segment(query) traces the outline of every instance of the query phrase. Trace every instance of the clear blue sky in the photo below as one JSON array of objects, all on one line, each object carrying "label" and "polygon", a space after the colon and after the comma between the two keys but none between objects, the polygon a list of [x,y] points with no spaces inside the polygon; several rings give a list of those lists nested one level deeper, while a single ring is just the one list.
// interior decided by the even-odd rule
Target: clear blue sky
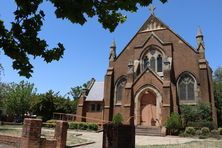
[{"label": "clear blue sky", "polygon": [[[46,64],[42,59],[37,59],[32,61],[34,68],[34,72],[32,78],[28,79],[19,76],[16,71],[11,68],[11,60],[3,54],[2,50],[0,48],[0,63],[2,63],[5,70],[0,82],[17,82],[24,80],[34,83],[39,93],[45,92],[51,89],[57,92],[58,90],[63,95],[69,91],[71,87],[81,85],[93,77],[102,82],[107,69],[108,63],[109,47],[113,39],[115,39],[117,44],[117,53],[121,53],[120,52],[150,15],[148,8],[140,8],[138,12],[133,14],[127,13],[128,18],[126,22],[118,26],[115,32],[111,33],[107,30],[104,30],[98,22],[96,17],[89,19],[87,23],[83,26],[73,24],[66,20],[57,20],[54,14],[54,9],[49,2],[41,6],[46,14],[45,22],[40,35],[43,38],[47,40],[50,47],[55,47],[58,42],[62,42],[66,49],[64,57],[58,62],[54,62],[50,64]],[[222,21],[221,17],[222,11],[222,0],[188,0],[184,1],[178,0],[169,0],[169,2],[165,4],[161,4],[158,0],[154,0],[153,4],[157,7],[155,12],[156,16],[162,20],[166,24],[174,31],[178,34],[194,47],[196,47],[196,42],[195,37],[198,26],[201,26],[205,38],[206,52],[206,56],[213,70],[222,65],[222,53],[221,49],[222,37]],[[0,19],[5,20],[5,24],[9,27],[13,17],[12,13],[15,9],[14,0],[0,0]]]}]

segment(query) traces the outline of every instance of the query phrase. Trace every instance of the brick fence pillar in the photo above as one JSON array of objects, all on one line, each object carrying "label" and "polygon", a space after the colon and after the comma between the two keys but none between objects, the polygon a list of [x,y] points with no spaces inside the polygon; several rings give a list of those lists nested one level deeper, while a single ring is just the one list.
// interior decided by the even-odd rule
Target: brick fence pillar
[{"label": "brick fence pillar", "polygon": [[21,146],[23,148],[39,148],[40,146],[41,129],[42,125],[42,120],[40,119],[34,119],[26,118],[25,117],[22,131]]},{"label": "brick fence pillar", "polygon": [[68,126],[68,122],[64,121],[58,121],[56,124],[54,137],[56,140],[57,141],[56,148],[65,148],[66,146],[67,132]]}]

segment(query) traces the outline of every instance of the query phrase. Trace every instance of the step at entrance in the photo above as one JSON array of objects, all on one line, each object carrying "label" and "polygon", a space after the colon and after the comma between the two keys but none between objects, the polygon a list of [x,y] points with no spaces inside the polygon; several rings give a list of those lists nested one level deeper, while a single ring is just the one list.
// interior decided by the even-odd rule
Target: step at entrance
[{"label": "step at entrance", "polygon": [[136,135],[152,136],[161,136],[162,135],[161,132],[161,128],[159,127],[151,127],[137,126],[136,129]]}]

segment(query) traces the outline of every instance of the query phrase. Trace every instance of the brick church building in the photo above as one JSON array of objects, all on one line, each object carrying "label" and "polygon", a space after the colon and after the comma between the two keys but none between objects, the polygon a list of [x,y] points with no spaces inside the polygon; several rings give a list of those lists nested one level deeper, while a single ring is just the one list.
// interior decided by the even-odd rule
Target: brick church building
[{"label": "brick church building", "polygon": [[[212,75],[212,71],[205,57],[205,50],[203,34],[199,28],[196,37],[197,47],[195,48],[190,45],[153,14],[151,15],[125,47],[119,55],[116,55],[116,46],[114,41],[112,44],[110,50],[109,63],[104,82],[97,82],[93,79],[87,89],[83,91],[82,95],[80,97],[77,110],[78,121],[94,122],[111,121],[115,114],[120,113],[123,115],[125,124],[133,124],[137,126],[141,125],[149,127],[163,127],[171,112],[179,112],[181,104],[195,105],[199,102],[206,102],[211,104],[213,122],[216,122],[216,112],[213,92]],[[81,118],[82,116],[87,118]]]}]

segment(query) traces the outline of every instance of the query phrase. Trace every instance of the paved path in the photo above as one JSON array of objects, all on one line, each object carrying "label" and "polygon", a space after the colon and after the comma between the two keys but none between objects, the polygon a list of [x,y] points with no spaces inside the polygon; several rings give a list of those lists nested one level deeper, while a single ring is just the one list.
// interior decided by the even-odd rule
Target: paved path
[{"label": "paved path", "polygon": [[[159,145],[168,144],[179,144],[194,141],[198,140],[200,139],[186,138],[174,136],[159,137],[155,136],[136,136],[136,145],[156,145],[161,144]],[[102,146],[102,137],[103,133],[102,132],[98,133],[84,132],[76,132],[82,134],[81,138],[87,139],[95,141],[95,142],[96,143],[87,145],[83,146],[78,147],[80,148],[101,148]]]},{"label": "paved path", "polygon": [[200,139],[187,138],[175,136],[157,137],[159,136],[136,136],[136,145],[157,145],[172,144],[180,144],[189,142],[198,140]]},{"label": "paved path", "polygon": [[80,138],[87,139],[91,141],[95,141],[95,143],[87,145],[77,147],[80,148],[102,148],[102,140],[103,132],[98,133],[90,132],[74,132],[77,133],[82,134],[82,136],[80,136]]}]

